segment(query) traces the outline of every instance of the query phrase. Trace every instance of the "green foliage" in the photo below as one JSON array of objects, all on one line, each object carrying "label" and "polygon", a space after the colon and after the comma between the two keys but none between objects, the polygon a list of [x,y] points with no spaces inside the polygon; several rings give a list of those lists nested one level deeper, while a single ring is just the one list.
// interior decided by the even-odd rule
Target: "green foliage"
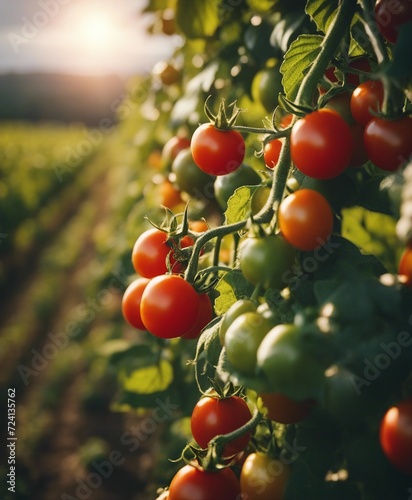
[{"label": "green foliage", "polygon": [[281,66],[281,71],[283,75],[282,82],[286,97],[291,100],[295,99],[299,90],[302,79],[319,53],[321,49],[320,45],[323,39],[322,35],[308,35],[304,34],[299,36],[291,45]]},{"label": "green foliage", "polygon": [[318,30],[324,33],[327,32],[331,22],[333,21],[337,9],[339,5],[339,0],[308,0],[305,10],[310,16],[316,24]]},{"label": "green foliage", "polygon": [[180,29],[187,38],[200,38],[209,37],[213,35],[219,25],[219,0],[210,0],[207,2],[200,0],[178,0],[176,8],[176,19]]}]

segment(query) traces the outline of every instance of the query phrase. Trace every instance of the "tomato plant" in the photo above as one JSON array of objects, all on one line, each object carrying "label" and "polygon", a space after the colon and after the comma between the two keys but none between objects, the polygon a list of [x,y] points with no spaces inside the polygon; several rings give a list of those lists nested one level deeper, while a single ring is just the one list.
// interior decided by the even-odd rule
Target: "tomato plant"
[{"label": "tomato plant", "polygon": [[352,114],[355,120],[365,127],[368,123],[380,109],[383,103],[384,91],[382,82],[379,80],[368,80],[359,85],[352,93],[350,104]]},{"label": "tomato plant", "polygon": [[411,140],[412,132],[412,117],[406,116],[400,119],[390,120],[376,117],[371,119],[367,125],[364,132],[364,140],[366,152],[369,159],[378,167],[386,171],[393,171],[397,170],[408,162],[412,152],[412,145]]},{"label": "tomato plant", "polygon": [[381,422],[380,431],[380,441],[384,452],[393,465],[406,474],[412,474],[412,400],[405,400],[387,410]]},{"label": "tomato plant", "polygon": [[144,330],[145,326],[141,318],[140,309],[141,298],[144,291],[146,287],[150,280],[146,278],[138,278],[131,283],[127,288],[123,296],[122,301],[122,313],[127,322],[136,328]]},{"label": "tomato plant", "polygon": [[344,171],[348,164],[352,154],[352,137],[348,125],[340,115],[332,110],[324,108],[313,112],[300,119],[293,127],[291,135],[291,158],[296,167],[304,174],[317,179],[329,179],[337,176]]},{"label": "tomato plant", "polygon": [[142,295],[140,308],[142,321],[148,331],[154,335],[161,338],[173,338],[184,335],[190,331],[198,321],[200,304],[198,295],[193,287],[186,281],[178,275],[162,275],[154,278],[148,283]]},{"label": "tomato plant", "polygon": [[285,492],[290,473],[290,465],[260,452],[249,454],[242,467],[240,475],[240,486],[242,494],[248,500],[283,500],[285,497]]},{"label": "tomato plant", "polygon": [[179,470],[172,480],[169,491],[169,500],[211,500],[212,498],[218,500],[238,500],[240,493],[240,489],[239,482],[234,473],[231,469],[226,468],[213,472],[202,470],[191,465],[186,465]]},{"label": "tomato plant", "polygon": [[245,154],[245,143],[241,134],[235,130],[224,130],[216,128],[212,123],[205,123],[197,128],[192,136],[191,147],[193,158],[198,167],[205,172],[211,175],[226,175],[236,170],[242,164]]},{"label": "tomato plant", "polygon": [[279,226],[283,237],[293,246],[304,251],[312,250],[324,244],[331,234],[333,229],[333,214],[330,206],[324,197],[316,191],[309,189],[300,189],[283,200],[279,208],[278,217]]},{"label": "tomato plant", "polygon": [[[191,429],[194,439],[202,448],[206,448],[209,442],[218,435],[227,434],[240,428],[250,420],[252,415],[245,401],[238,396],[232,396],[223,398],[207,396],[200,399],[194,408],[191,417]],[[229,457],[243,451],[247,446],[250,440],[250,433],[247,432],[241,436],[227,443],[224,448],[222,456]]]},{"label": "tomato plant", "polygon": [[[210,2],[176,0],[172,2],[149,2],[147,9],[155,14],[157,32],[161,31],[160,16],[166,5],[173,11],[180,43],[168,64],[179,67],[179,85],[159,85],[159,79],[151,79],[146,87],[149,97],[130,123],[132,138],[128,142],[139,158],[159,149],[165,138],[193,133],[190,147],[176,154],[163,147],[163,172],[156,172],[152,184],[158,185],[162,176],[172,182],[188,203],[171,211],[159,210],[160,197],[142,188],[142,200],[128,198],[128,211],[135,200],[127,225],[127,236],[135,234],[138,217],[143,213],[166,232],[159,238],[161,279],[152,274],[141,299],[140,310],[144,312],[148,295],[151,301],[144,327],[160,336],[179,336],[171,342],[145,335],[144,358],[134,344],[129,349],[138,372],[119,382],[124,389],[118,401],[139,409],[157,406],[159,393],[176,398],[180,415],[163,431],[162,454],[177,457],[184,429],[186,445],[182,457],[195,461],[203,474],[234,464],[243,476],[242,495],[252,498],[322,498],[339,499],[402,498],[410,485],[386,458],[379,444],[378,430],[384,410],[392,405],[394,394],[409,396],[411,355],[406,334],[410,326],[410,287],[409,250],[399,259],[399,246],[410,247],[410,173],[406,164],[410,162],[412,64],[407,21],[397,22],[398,40],[393,46],[382,37],[377,26],[385,17],[375,15],[383,3],[349,0],[303,0],[268,2],[240,2],[236,9]],[[279,480],[258,470],[261,465],[268,471],[287,464],[287,477],[279,491],[270,490]],[[153,394],[138,393],[149,372],[162,375],[153,378]],[[224,409],[244,389],[243,409]],[[161,485],[170,483],[169,468],[159,466]],[[210,421],[195,417],[205,405],[214,416]],[[173,271],[185,274],[164,293]],[[173,304],[174,312],[160,312],[161,304]],[[211,399],[211,384],[221,397]],[[193,437],[184,427],[190,419]],[[215,116],[209,106],[220,107]],[[233,432],[234,442],[223,436]],[[191,220],[203,221],[199,229]],[[206,395],[194,408],[200,394]],[[156,285],[156,294],[147,294]]]}]

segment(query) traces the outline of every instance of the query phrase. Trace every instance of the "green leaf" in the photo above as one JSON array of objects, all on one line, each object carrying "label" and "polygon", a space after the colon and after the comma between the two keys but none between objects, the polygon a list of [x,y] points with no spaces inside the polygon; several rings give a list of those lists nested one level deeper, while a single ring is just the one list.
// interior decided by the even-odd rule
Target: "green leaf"
[{"label": "green leaf", "polygon": [[308,35],[304,34],[299,36],[291,45],[285,56],[284,61],[281,66],[280,70],[283,75],[282,82],[286,96],[290,100],[294,100],[296,97],[304,76],[308,71],[312,63],[316,58],[320,51],[320,45],[323,40],[323,36],[319,35]]},{"label": "green leaf", "polygon": [[330,24],[333,20],[336,14],[338,7],[340,3],[340,0],[308,0],[305,10],[310,16],[316,24],[319,31],[326,33],[328,30]]},{"label": "green leaf", "polygon": [[217,365],[222,347],[219,336],[220,324],[222,318],[218,317],[213,320],[202,333],[198,341],[194,363],[196,367],[197,378],[199,381],[200,375],[206,379],[205,390],[210,386],[209,378],[214,378],[216,365]]},{"label": "green leaf", "polygon": [[225,223],[229,225],[246,219],[250,216],[251,212],[251,203],[253,195],[259,187],[259,185],[250,185],[246,186],[242,186],[236,189],[229,199],[227,204],[228,206],[225,212]]},{"label": "green leaf", "polygon": [[390,216],[369,211],[360,207],[349,208],[343,210],[342,235],[361,248],[363,253],[369,254],[380,260],[387,269],[391,272],[396,272],[396,263],[397,257],[396,250],[398,242],[396,235],[396,220]]},{"label": "green leaf", "polygon": [[140,368],[134,371],[128,375],[124,374],[120,376],[120,378],[123,388],[127,392],[131,392],[141,394],[149,394],[166,390],[169,387],[173,380],[173,368],[170,362],[164,359],[156,365],[152,365]]},{"label": "green leaf", "polygon": [[208,0],[207,2],[203,0],[178,0],[176,11],[176,21],[180,29],[187,38],[203,38],[212,36],[215,32],[220,23],[219,12],[219,0]]},{"label": "green leaf", "polygon": [[237,301],[240,298],[249,297],[253,292],[253,287],[243,276],[240,270],[233,270],[233,271],[224,275],[217,284],[215,289],[219,294],[215,301],[215,308],[216,314],[221,315],[225,313],[233,303]]}]

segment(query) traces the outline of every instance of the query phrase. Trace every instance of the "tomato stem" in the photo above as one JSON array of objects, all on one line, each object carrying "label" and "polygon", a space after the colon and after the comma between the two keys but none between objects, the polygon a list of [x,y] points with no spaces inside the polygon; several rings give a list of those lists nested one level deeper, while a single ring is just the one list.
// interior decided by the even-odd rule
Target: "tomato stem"
[{"label": "tomato stem", "polygon": [[359,0],[362,8],[362,16],[360,16],[361,22],[363,23],[365,31],[369,38],[373,49],[377,59],[378,65],[387,64],[389,61],[388,54],[382,37],[379,32],[378,26],[375,18],[373,14],[374,12],[374,5],[375,1],[367,0]]},{"label": "tomato stem", "polygon": [[297,105],[311,107],[313,102],[313,97],[317,87],[318,83],[322,78],[340,43],[350,26],[352,18],[355,12],[356,0],[342,0],[335,16],[321,44],[321,49],[318,55],[314,61],[308,72],[303,79],[295,101]]},{"label": "tomato stem", "polygon": [[217,436],[209,442],[209,449],[212,449],[212,456],[221,457],[223,451],[227,443],[236,439],[242,436],[256,427],[263,418],[263,414],[258,411],[256,408],[250,420],[245,424],[239,428],[227,434]]}]

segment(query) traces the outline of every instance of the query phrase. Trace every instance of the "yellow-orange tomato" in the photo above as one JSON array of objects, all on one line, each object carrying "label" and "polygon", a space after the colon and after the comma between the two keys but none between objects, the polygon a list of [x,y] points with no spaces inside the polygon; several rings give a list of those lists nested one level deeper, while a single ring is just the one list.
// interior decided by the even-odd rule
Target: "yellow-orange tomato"
[{"label": "yellow-orange tomato", "polygon": [[405,250],[401,258],[399,265],[399,274],[405,278],[405,284],[408,286],[412,286],[412,246],[408,246]]},{"label": "yellow-orange tomato", "polygon": [[272,458],[265,454],[258,452],[256,453],[251,453],[246,459],[242,467],[240,477],[240,482],[241,492],[245,499],[250,500],[283,500],[290,471],[290,465],[283,463],[279,460]]},{"label": "yellow-orange tomato", "polygon": [[168,180],[164,180],[161,184],[159,188],[160,204],[163,206],[172,210],[177,206],[183,202],[181,196],[181,192]]}]

